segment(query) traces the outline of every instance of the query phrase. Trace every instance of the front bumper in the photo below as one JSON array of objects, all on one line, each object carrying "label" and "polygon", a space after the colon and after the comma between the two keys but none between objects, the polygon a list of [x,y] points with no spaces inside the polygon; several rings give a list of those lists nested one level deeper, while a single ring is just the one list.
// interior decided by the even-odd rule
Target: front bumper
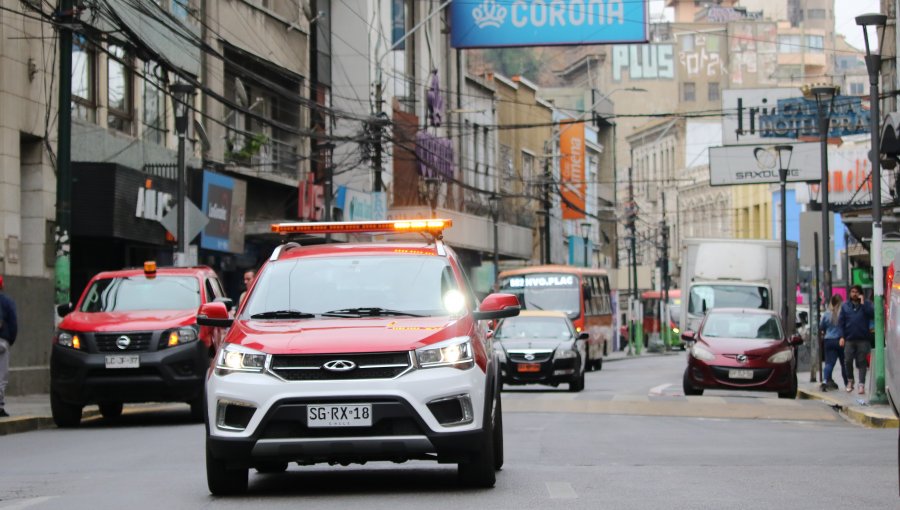
[{"label": "front bumper", "polygon": [[[501,361],[500,367],[502,380],[506,384],[545,384],[552,385],[569,382],[578,375],[580,370],[578,358],[568,358],[559,360],[551,358],[547,360],[535,362],[525,362],[513,361],[508,359]],[[525,369],[530,371],[523,371]]]},{"label": "front bumper", "polygon": [[[727,389],[747,391],[787,391],[793,383],[794,373],[793,363],[758,365],[750,366],[734,364],[722,364],[710,365],[693,360],[688,366],[687,374],[692,385],[699,389]],[[752,374],[752,379],[734,379],[729,376],[731,370],[750,370]]]},{"label": "front bumper", "polygon": [[[469,458],[483,443],[483,420],[488,384],[485,374],[477,367],[466,370],[451,368],[416,369],[391,379],[286,381],[265,373],[212,374],[206,388],[208,430],[207,445],[212,456],[237,466],[250,466],[264,462],[297,462],[307,464],[322,462],[350,463],[379,460],[400,461],[415,459],[436,459],[440,462],[459,462]],[[307,428],[307,406],[311,404],[342,404],[370,404],[372,409],[372,426]],[[428,404],[442,401],[449,397],[467,400],[472,409],[468,421],[443,426]],[[220,418],[237,404],[244,417],[238,425]]]},{"label": "front bumper", "polygon": [[54,345],[51,354],[51,390],[66,402],[83,405],[108,401],[128,403],[145,402],[186,402],[202,397],[204,382],[209,365],[208,349],[201,341],[155,351],[126,352],[126,354],[139,355],[140,364],[138,368],[106,369],[106,356],[118,354],[113,352],[92,353]]}]

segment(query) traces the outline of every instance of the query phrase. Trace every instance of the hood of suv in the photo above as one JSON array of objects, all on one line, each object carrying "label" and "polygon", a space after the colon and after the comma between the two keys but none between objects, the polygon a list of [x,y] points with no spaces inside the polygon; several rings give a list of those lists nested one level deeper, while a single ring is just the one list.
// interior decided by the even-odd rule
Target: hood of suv
[{"label": "hood of suv", "polygon": [[61,329],[72,331],[110,332],[152,330],[160,330],[189,325],[196,322],[196,309],[186,310],[161,310],[87,313],[83,312],[73,312],[65,316],[59,327]]},{"label": "hood of suv", "polygon": [[226,341],[239,344],[271,354],[313,354],[405,351],[414,349],[447,339],[468,334],[471,329],[471,321],[445,316],[441,317],[382,317],[345,319],[341,318],[309,320],[258,320],[236,321]]}]

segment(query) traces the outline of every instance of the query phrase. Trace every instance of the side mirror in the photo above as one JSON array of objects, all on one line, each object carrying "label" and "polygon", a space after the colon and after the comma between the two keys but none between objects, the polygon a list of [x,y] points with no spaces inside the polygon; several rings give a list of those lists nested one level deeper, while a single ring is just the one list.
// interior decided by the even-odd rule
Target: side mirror
[{"label": "side mirror", "polygon": [[577,339],[580,340],[587,340],[590,338],[590,334],[587,332],[582,332],[578,334]]},{"label": "side mirror", "polygon": [[681,335],[681,339],[686,342],[692,342],[696,341],[696,335],[694,331],[686,331]]},{"label": "side mirror", "polygon": [[234,306],[234,303],[232,299],[228,297],[216,297],[213,302],[217,302],[224,303],[226,307],[227,310],[229,311],[233,310]]},{"label": "side mirror", "polygon": [[487,296],[482,302],[478,310],[473,313],[474,320],[490,320],[516,316],[518,315],[521,308],[516,296],[512,294],[493,293]]},{"label": "side mirror", "polygon": [[63,304],[57,305],[56,309],[59,316],[63,317],[67,315],[73,311],[74,307],[72,303]]},{"label": "side mirror", "polygon": [[213,301],[215,302],[206,303],[200,306],[197,318],[197,324],[202,326],[219,327],[227,328],[231,326],[234,320],[229,317],[229,313],[225,303]]},{"label": "side mirror", "polygon": [[803,338],[799,335],[795,334],[788,339],[788,343],[793,346],[798,346],[803,344]]}]

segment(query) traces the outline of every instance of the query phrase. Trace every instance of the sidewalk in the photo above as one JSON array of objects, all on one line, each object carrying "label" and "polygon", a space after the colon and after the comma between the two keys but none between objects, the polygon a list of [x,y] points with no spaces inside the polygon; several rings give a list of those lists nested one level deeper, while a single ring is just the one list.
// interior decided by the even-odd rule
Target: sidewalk
[{"label": "sidewalk", "polygon": [[[56,427],[53,421],[48,393],[22,396],[6,396],[6,410],[11,416],[7,418],[0,418],[0,436],[11,434],[51,428]],[[168,409],[187,409],[186,404],[174,403],[149,403],[145,404],[130,404],[125,407],[124,414],[149,410]],[[87,405],[82,411],[82,421],[99,418],[101,413],[96,405]]]}]

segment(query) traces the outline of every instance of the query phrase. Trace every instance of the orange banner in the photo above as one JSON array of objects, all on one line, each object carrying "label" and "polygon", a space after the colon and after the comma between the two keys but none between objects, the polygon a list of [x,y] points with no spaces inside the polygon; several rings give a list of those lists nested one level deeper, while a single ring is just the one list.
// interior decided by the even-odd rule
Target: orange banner
[{"label": "orange banner", "polygon": [[560,134],[561,159],[560,164],[560,190],[562,198],[562,219],[585,219],[586,188],[585,177],[585,128],[583,123],[564,126]]}]

